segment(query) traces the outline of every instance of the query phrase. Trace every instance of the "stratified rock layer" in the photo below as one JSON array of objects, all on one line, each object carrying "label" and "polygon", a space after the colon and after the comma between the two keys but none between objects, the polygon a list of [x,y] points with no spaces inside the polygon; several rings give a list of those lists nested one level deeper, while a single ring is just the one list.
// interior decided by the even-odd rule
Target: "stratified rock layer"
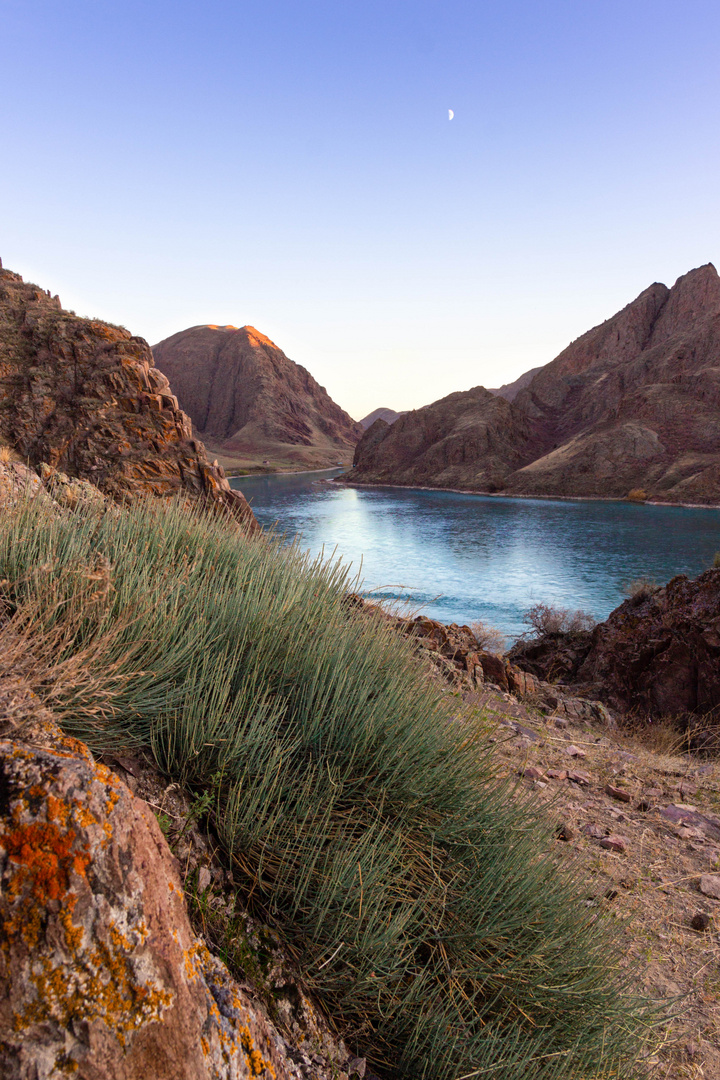
[{"label": "stratified rock layer", "polygon": [[632,490],[638,498],[707,504],[720,502],[720,277],[711,263],[680,277],[671,290],[656,282],[614,317],[579,338],[521,387],[525,377],[495,393],[513,391],[511,402],[478,388],[454,395],[402,417],[390,428],[372,425],[357,447],[352,482],[422,485],[527,495],[605,497],[626,497]]},{"label": "stratified rock layer", "polygon": [[123,329],[96,320],[84,319],[62,309],[59,300],[13,273],[0,268],[0,439],[36,468],[45,463],[74,477],[89,481],[103,492],[117,499],[139,494],[162,496],[184,495],[226,509],[250,530],[259,528],[242,494],[232,491],[221,469],[208,461],[203,445],[193,438],[190,420],[180,409],[166,377],[155,368],[147,342]]},{"label": "stratified rock layer", "polygon": [[171,381],[181,403],[201,436],[234,453],[274,452],[278,447],[302,447],[324,452],[332,459],[353,448],[363,431],[330,397],[305,368],[293,362],[269,339],[251,326],[242,327],[196,326],[173,335],[153,347],[155,362]]}]

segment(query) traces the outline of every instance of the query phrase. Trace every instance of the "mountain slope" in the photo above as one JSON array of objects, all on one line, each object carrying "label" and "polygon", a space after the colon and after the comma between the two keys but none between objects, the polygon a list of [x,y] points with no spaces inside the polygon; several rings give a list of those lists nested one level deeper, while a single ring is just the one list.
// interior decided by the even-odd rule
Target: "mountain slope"
[{"label": "mountain slope", "polygon": [[[479,387],[443,400],[454,403],[432,435],[433,446],[424,445],[421,454],[399,454],[388,433],[368,432],[357,448],[353,481],[407,483],[460,487],[469,490],[504,490],[510,494],[605,497],[625,497],[631,489],[644,489],[650,497],[661,500],[706,503],[720,502],[720,277],[709,263],[681,277],[671,289],[656,282],[616,315],[576,340],[553,361],[539,370],[496,419],[503,431],[487,443],[487,415],[467,423]],[[405,417],[408,448],[416,444],[420,432],[429,432],[440,402]],[[445,451],[448,438],[455,444],[454,468],[448,473]],[[498,458],[498,438],[506,449]],[[458,424],[463,432],[458,445]]]},{"label": "mountain slope", "polygon": [[164,496],[182,495],[222,505],[253,531],[259,528],[242,494],[231,491],[222,469],[209,462],[203,444],[193,438],[190,420],[180,409],[166,377],[153,366],[150,349],[142,338],[132,336],[126,329],[95,320],[81,318],[61,308],[60,300],[8,270],[3,270],[0,262],[0,443],[6,443],[33,467],[45,464],[96,485],[103,492],[121,501],[136,494]]},{"label": "mountain slope", "polygon": [[337,458],[347,458],[363,431],[331,398],[306,369],[290,360],[272,341],[249,325],[241,328],[207,325],[192,327],[171,336],[153,347],[155,362],[171,381],[182,407],[188,412],[196,429],[208,443],[228,454],[271,456],[284,453],[299,463],[334,463]]}]

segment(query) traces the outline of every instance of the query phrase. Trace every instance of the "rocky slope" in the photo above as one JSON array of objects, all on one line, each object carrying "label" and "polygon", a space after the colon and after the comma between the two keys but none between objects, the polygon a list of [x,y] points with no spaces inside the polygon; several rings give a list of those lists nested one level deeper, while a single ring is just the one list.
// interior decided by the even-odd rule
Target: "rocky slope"
[{"label": "rocky slope", "polygon": [[97,320],[85,319],[62,309],[59,299],[0,266],[0,440],[31,466],[46,465],[92,483],[103,492],[119,500],[138,494],[164,496],[182,495],[194,502],[203,500],[234,515],[247,529],[259,528],[241,493],[231,491],[222,469],[210,463],[202,444],[193,436],[190,420],[181,410],[166,377],[154,367],[150,349],[142,338],[132,336],[127,330]]},{"label": "rocky slope", "polygon": [[528,386],[534,377],[541,369],[541,367],[536,367],[524,373],[517,379],[510,383],[504,384],[498,388],[488,388],[490,393],[504,397],[510,401],[514,400],[520,391]]},{"label": "rocky slope", "polygon": [[653,720],[668,718],[684,721],[694,745],[716,745],[718,738],[717,724],[720,717],[720,569],[709,569],[693,581],[680,574],[663,587],[643,586],[590,632],[550,634],[537,641],[519,642],[508,655],[514,664],[544,680],[551,680],[567,691],[599,698],[618,711]]},{"label": "rocky slope", "polygon": [[681,277],[671,289],[654,283],[622,311],[576,340],[501,407],[499,398],[480,388],[454,395],[405,416],[390,428],[372,425],[356,449],[353,482],[413,484],[545,496],[625,497],[632,489],[658,501],[720,503],[720,278],[711,263]]},{"label": "rocky slope", "polygon": [[211,445],[227,456],[274,459],[285,457],[302,465],[325,465],[348,459],[363,430],[332,399],[304,368],[290,360],[272,341],[250,326],[241,327],[195,326],[169,337],[152,348],[155,362],[170,380],[182,407],[190,416],[197,432]]}]

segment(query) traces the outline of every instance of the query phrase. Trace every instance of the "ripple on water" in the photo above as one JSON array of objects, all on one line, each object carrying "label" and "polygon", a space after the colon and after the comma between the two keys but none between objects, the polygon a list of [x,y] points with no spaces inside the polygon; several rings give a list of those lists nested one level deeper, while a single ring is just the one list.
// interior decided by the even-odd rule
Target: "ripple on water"
[{"label": "ripple on water", "polygon": [[248,497],[262,526],[275,526],[290,538],[300,533],[303,546],[312,552],[339,553],[361,576],[365,590],[394,603],[407,602],[413,612],[422,612],[445,622],[485,621],[513,638],[524,631],[523,614],[534,602],[584,609],[600,620],[622,601],[626,583],[644,575],[663,583],[678,573],[694,576],[709,566],[720,547],[720,510],[640,505],[621,502],[522,499],[391,488],[352,488],[321,482],[343,470],[318,473],[236,478],[230,482]]}]

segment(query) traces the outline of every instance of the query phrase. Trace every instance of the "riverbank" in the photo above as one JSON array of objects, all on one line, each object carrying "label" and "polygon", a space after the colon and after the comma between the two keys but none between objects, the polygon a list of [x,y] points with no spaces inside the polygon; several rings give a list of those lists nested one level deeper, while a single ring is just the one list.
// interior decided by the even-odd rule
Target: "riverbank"
[{"label": "riverbank", "polygon": [[716,510],[720,509],[720,502],[711,504],[663,501],[655,499],[634,499],[598,496],[526,494],[500,491],[496,492],[423,485],[377,484],[346,480],[339,477],[333,479],[333,482],[360,489],[396,489],[414,491],[443,492],[464,495],[475,495],[483,498],[556,501],[561,502],[601,502],[624,504]]}]

